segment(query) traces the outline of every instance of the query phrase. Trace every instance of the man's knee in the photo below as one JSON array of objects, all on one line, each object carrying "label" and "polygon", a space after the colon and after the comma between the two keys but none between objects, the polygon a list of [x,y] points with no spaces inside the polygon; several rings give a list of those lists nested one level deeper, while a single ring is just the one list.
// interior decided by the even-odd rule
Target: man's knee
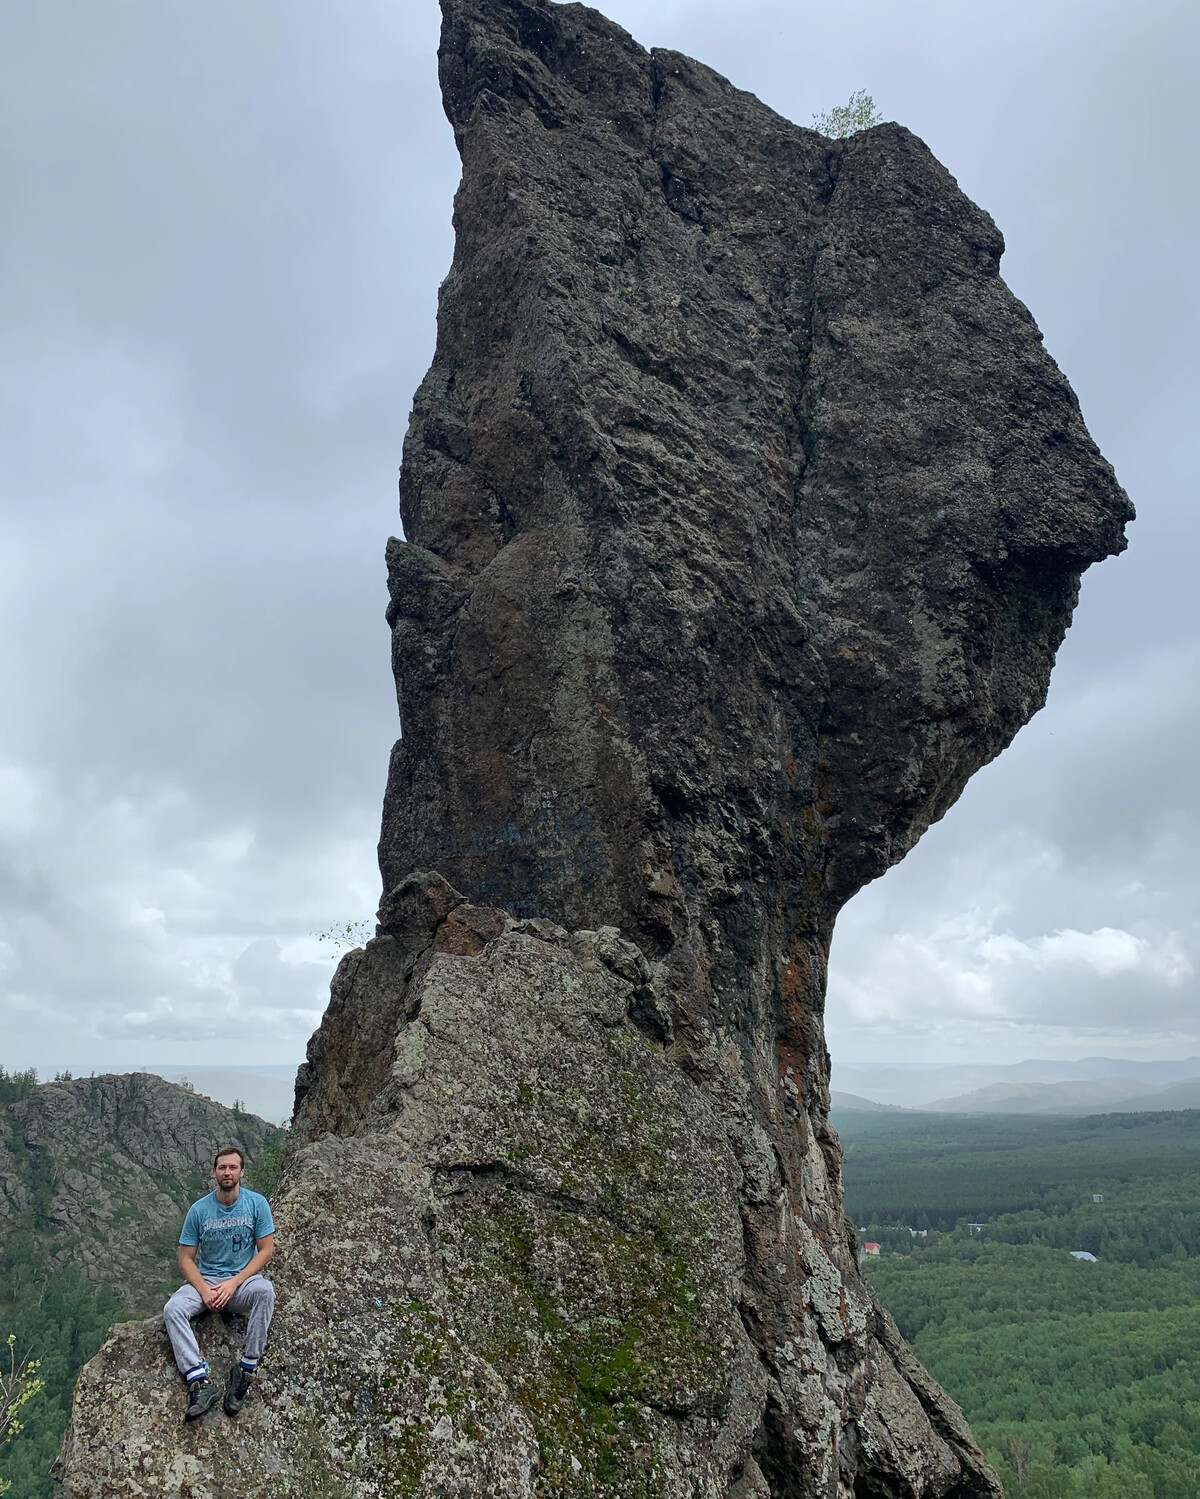
[{"label": "man's knee", "polygon": [[163,1308],[164,1325],[169,1332],[173,1328],[182,1333],[203,1305],[198,1296],[188,1296],[186,1288],[181,1288],[168,1299]]},{"label": "man's knee", "polygon": [[246,1283],[245,1290],[247,1299],[254,1305],[263,1307],[268,1313],[273,1309],[276,1296],[274,1285],[270,1281],[259,1275]]}]

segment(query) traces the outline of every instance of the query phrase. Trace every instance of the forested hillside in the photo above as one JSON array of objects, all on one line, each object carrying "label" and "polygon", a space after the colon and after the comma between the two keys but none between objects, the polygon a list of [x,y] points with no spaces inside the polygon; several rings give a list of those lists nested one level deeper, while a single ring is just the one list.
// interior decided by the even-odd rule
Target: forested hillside
[{"label": "forested hillside", "polygon": [[50,1499],[57,1487],[48,1473],[67,1421],[76,1374],[99,1346],[112,1322],[158,1310],[166,1289],[177,1283],[174,1261],[179,1224],[189,1202],[207,1190],[211,1154],[220,1144],[240,1143],[260,1169],[269,1167],[283,1132],[253,1115],[231,1110],[197,1094],[145,1074],[69,1079],[39,1085],[33,1073],[8,1074],[0,1067],[0,1346],[13,1333],[18,1357],[37,1359],[44,1388],[20,1413],[26,1428],[0,1451],[0,1482],[10,1483],[9,1499]]},{"label": "forested hillside", "polygon": [[[863,1240],[880,1243],[881,1255],[863,1257],[871,1281],[922,1360],[960,1403],[1004,1480],[1009,1499],[1193,1499],[1200,1494],[1200,1111],[1074,1119],[970,1118],[841,1113],[835,1118],[846,1150],[846,1196]],[[1074,1259],[1071,1250],[1094,1253],[1096,1263]]]}]

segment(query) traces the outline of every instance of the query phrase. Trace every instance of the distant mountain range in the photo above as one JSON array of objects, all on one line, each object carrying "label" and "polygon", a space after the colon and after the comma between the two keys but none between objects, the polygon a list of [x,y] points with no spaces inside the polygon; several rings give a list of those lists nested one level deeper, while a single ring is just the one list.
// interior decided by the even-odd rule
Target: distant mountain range
[{"label": "distant mountain range", "polygon": [[1089,1114],[1109,1112],[1141,1112],[1158,1110],[1200,1108],[1200,1078],[1153,1088],[1120,1076],[1083,1081],[1069,1081],[1051,1084],[1023,1083],[998,1083],[959,1095],[938,1100],[923,1106],[928,1111],[967,1113],[1020,1113]]},{"label": "distant mountain range", "polygon": [[836,1091],[831,1091],[831,1107],[836,1110],[850,1110],[858,1112],[906,1112],[898,1106],[877,1102],[873,1100],[853,1094]]},{"label": "distant mountain range", "polygon": [[1090,1058],[1077,1062],[1031,1060],[1011,1065],[946,1066],[922,1068],[833,1068],[834,1108],[873,1109],[885,1106],[958,1113],[1082,1114],[1200,1108],[1200,1056],[1176,1061],[1152,1061]]}]

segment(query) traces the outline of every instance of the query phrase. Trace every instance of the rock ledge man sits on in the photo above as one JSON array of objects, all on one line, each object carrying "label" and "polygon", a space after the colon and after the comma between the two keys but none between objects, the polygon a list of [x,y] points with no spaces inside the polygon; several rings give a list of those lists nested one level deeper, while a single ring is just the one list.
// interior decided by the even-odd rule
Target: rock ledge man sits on
[{"label": "rock ledge man sits on", "polygon": [[239,1414],[249,1391],[251,1378],[265,1347],[275,1301],[274,1286],[260,1274],[274,1252],[274,1226],[269,1204],[264,1196],[241,1186],[246,1156],[234,1146],[220,1149],[213,1160],[214,1191],[190,1206],[179,1238],[178,1263],[187,1283],[171,1296],[164,1309],[165,1324],[177,1365],[188,1387],[187,1421],[203,1416],[220,1397],[199,1350],[191,1320],[205,1310],[243,1312],[249,1320],[241,1361],[228,1371],[223,1409],[230,1417]]}]

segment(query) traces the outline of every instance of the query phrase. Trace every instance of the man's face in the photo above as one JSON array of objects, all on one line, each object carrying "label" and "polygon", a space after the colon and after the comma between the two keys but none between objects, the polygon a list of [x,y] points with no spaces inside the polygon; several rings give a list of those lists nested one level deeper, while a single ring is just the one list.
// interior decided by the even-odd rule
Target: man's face
[{"label": "man's face", "polygon": [[240,1158],[235,1154],[230,1153],[219,1157],[213,1169],[213,1175],[220,1189],[224,1192],[229,1192],[239,1186],[243,1173],[243,1168]]}]

